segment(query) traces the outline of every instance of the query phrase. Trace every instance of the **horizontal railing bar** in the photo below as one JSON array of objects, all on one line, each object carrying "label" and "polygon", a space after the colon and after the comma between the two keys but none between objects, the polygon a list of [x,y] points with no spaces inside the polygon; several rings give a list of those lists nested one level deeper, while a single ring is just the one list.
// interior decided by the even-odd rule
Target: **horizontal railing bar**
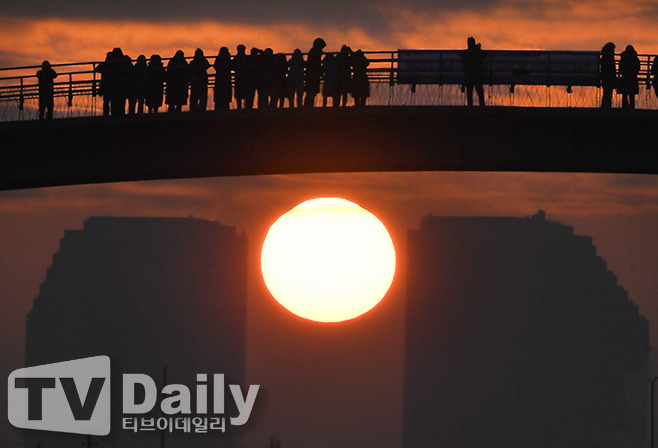
[{"label": "horizontal railing bar", "polygon": [[[431,103],[444,104],[441,92],[449,92],[448,102],[452,104],[465,104],[463,86],[459,94],[459,68],[446,73],[450,83],[441,82],[437,69],[424,68],[401,71],[398,66],[398,50],[390,51],[364,51],[370,64],[366,71],[376,97],[369,104],[404,104],[411,105]],[[586,84],[597,82],[591,76],[593,72],[580,69],[570,70],[560,67],[549,71],[547,84],[533,84],[516,86],[505,84],[493,84],[488,77],[484,83],[494,104],[514,106],[517,100],[534,106],[543,101],[551,106],[550,92],[558,92],[565,87],[568,95],[552,104],[558,107],[591,107],[601,100],[600,86]],[[58,98],[56,110],[63,114],[66,109],[60,98],[69,98],[67,104],[69,111],[81,112],[96,115],[102,113],[101,102],[95,99],[101,96],[102,74],[93,70],[104,61],[72,62],[51,65],[59,72],[54,84],[54,97]],[[35,100],[39,98],[39,88],[35,72],[42,66],[1,67],[0,74],[8,75],[0,78],[0,103],[3,113],[0,120],[25,118],[34,112],[23,115],[23,106],[29,111],[35,110]],[[658,101],[648,87],[647,82],[651,80],[650,69],[656,56],[647,54],[639,54],[640,70],[638,78],[644,96],[640,107],[654,109],[658,108]],[[206,55],[210,65],[208,72],[208,93],[210,102],[215,85],[214,54]],[[559,85],[550,87],[551,76],[575,75],[576,86]],[[423,81],[431,81],[427,84],[396,84],[404,73]],[[525,97],[517,96],[515,101],[512,95],[515,87],[533,88],[535,99],[524,93]],[[119,75],[112,85],[120,87],[132,85],[135,81],[127,78],[121,81],[121,70],[112,70]],[[421,65],[425,62],[436,64],[435,58],[413,60]],[[572,87],[591,89],[578,91],[577,95],[571,96]],[[581,51],[559,51],[560,54],[581,54]],[[16,102],[21,113],[17,115],[11,111]],[[261,79],[272,73],[264,70],[258,74]],[[577,80],[584,74],[590,75],[589,81]],[[485,63],[485,71],[490,74],[491,64]],[[256,70],[265,66],[261,62],[253,65]],[[165,69],[170,57],[163,57]],[[539,95],[544,87],[553,89]],[[460,52],[464,50],[441,50],[445,52]],[[166,71],[163,86],[166,95]],[[186,56],[187,61],[191,60],[194,56]],[[236,75],[231,73],[233,83]],[[292,53],[283,53],[289,58]],[[382,88],[387,83],[390,89]],[[500,89],[509,86],[509,91]],[[509,78],[514,81],[521,78]],[[335,54],[339,52],[324,52]],[[90,99],[78,100],[85,97]]]}]

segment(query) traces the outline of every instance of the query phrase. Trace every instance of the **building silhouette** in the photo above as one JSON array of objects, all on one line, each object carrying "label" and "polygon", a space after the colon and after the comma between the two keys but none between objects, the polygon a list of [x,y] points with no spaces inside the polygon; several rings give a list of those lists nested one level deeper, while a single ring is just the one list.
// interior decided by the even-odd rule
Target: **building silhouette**
[{"label": "building silhouette", "polygon": [[479,447],[599,447],[646,446],[648,324],[607,266],[588,236],[574,235],[572,227],[547,220],[543,211],[528,218],[489,217],[425,217],[417,230],[409,230],[404,401],[404,448]]},{"label": "building silhouette", "polygon": [[[161,389],[165,367],[167,383],[187,384],[192,393],[194,411],[196,373],[225,374],[225,384],[245,384],[246,293],[247,281],[247,239],[236,235],[236,228],[223,226],[215,222],[190,218],[141,218],[91,217],[85,221],[82,230],[67,230],[27,317],[26,362],[28,366],[107,354],[112,362],[112,433],[101,440],[102,447],[160,446],[160,431],[135,433],[121,429],[121,374],[126,373],[142,373],[150,375]],[[165,446],[186,446],[207,445],[230,447],[240,445],[240,436],[227,425],[226,435],[211,430],[206,434],[167,433]],[[85,440],[83,436],[26,431],[26,446],[78,446]],[[228,399],[226,417],[235,415]],[[157,406],[149,416],[161,417],[160,410]],[[212,393],[207,407],[212,412]]]}]

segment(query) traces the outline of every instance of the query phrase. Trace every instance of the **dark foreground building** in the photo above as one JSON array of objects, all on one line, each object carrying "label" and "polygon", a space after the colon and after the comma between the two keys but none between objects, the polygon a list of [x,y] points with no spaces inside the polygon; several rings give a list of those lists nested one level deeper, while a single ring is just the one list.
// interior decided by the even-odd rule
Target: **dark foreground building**
[{"label": "dark foreground building", "polygon": [[[196,373],[207,373],[212,385],[212,374],[224,374],[226,384],[245,384],[245,362],[247,262],[247,239],[236,235],[236,228],[223,226],[215,222],[190,218],[135,218],[93,217],[86,220],[82,230],[67,230],[27,319],[26,364],[30,366],[106,354],[112,361],[112,433],[97,440],[101,447],[160,446],[160,431],[135,433],[121,429],[121,376],[124,372],[149,374],[162,387],[164,367],[167,366],[167,382],[190,386],[194,410]],[[227,434],[212,430],[207,434],[166,434],[165,446],[238,446],[240,438],[227,425]],[[36,446],[77,447],[86,440],[85,436],[26,431],[26,443],[32,448]],[[162,416],[157,405],[154,417]],[[207,405],[212,413],[212,397]],[[232,411],[232,407],[227,405],[227,417]]]},{"label": "dark foreground building", "polygon": [[591,237],[574,235],[572,227],[545,220],[544,212],[529,218],[450,217],[425,217],[418,230],[409,231],[404,406],[404,448],[528,448],[585,448],[642,447],[646,442],[648,324],[595,249]]}]

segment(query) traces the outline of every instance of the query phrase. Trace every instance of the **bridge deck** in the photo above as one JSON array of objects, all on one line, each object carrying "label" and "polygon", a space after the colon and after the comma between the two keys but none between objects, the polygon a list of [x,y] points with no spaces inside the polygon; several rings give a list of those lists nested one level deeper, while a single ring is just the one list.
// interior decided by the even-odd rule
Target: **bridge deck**
[{"label": "bridge deck", "polygon": [[658,173],[658,111],[604,111],[596,109],[565,109],[490,107],[486,109],[458,107],[374,107],[361,111],[354,109],[333,109],[209,112],[197,114],[78,118],[47,121],[0,123],[0,190],[91,183],[196,177],[300,173],[398,171],[544,171],[569,172]]}]

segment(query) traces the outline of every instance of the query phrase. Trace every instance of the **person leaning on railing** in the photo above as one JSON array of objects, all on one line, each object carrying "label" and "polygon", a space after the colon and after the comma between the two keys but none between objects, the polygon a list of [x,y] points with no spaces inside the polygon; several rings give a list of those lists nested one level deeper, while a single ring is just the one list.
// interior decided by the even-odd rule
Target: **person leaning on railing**
[{"label": "person leaning on railing", "polygon": [[54,80],[58,75],[51,67],[49,61],[43,61],[41,69],[37,71],[36,76],[38,80],[39,92],[39,119],[44,120],[44,113],[47,109],[46,116],[47,119],[52,119],[54,103]]}]

